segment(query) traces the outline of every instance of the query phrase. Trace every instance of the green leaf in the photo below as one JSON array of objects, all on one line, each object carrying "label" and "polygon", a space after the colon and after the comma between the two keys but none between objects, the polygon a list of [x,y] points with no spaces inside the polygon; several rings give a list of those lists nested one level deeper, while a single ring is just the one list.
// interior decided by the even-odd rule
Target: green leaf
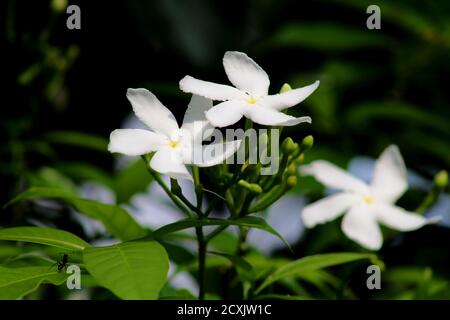
[{"label": "green leaf", "polygon": [[370,47],[380,47],[388,44],[388,39],[381,34],[369,33],[362,29],[358,29],[342,25],[334,24],[323,22],[313,23],[293,23],[285,25],[275,33],[271,39],[269,39],[269,43],[278,47],[299,47],[320,50],[349,50]]},{"label": "green leaf", "polygon": [[120,171],[118,173],[114,181],[114,189],[116,193],[118,203],[125,203],[129,201],[131,197],[138,193],[146,191],[148,186],[151,181],[151,176],[147,173],[146,163],[140,159],[130,164]]},{"label": "green leaf", "polygon": [[169,267],[169,262],[167,254],[163,247],[158,242],[128,242],[106,247],[90,248],[83,251],[83,258],[86,268],[100,285],[110,290],[121,299],[156,299],[160,290],[166,281]]},{"label": "green leaf", "polygon": [[217,252],[213,251],[208,251],[209,255],[210,254],[221,256],[227,259],[234,265],[238,268],[239,268],[245,271],[250,272],[253,270],[252,265],[248,263],[245,259],[239,256],[234,255],[226,253]]},{"label": "green leaf", "polygon": [[64,272],[51,271],[48,266],[40,267],[7,268],[0,266],[0,300],[5,300],[18,299],[35,290],[36,290],[41,283],[51,283],[55,285],[61,285],[66,279],[68,275]]},{"label": "green leaf", "polygon": [[306,257],[289,263],[282,266],[277,269],[266,278],[256,291],[256,295],[272,283],[287,277],[294,276],[303,272],[322,269],[324,268],[342,264],[354,261],[366,259],[375,260],[379,263],[375,255],[371,254],[357,253],[331,253],[329,254],[323,254]]},{"label": "green leaf", "polygon": [[98,151],[107,152],[108,140],[100,136],[73,131],[54,131],[46,134],[44,138],[47,141],[52,143],[72,146],[76,146],[94,150]]},{"label": "green leaf", "polygon": [[51,198],[63,200],[72,206],[78,211],[94,219],[101,221],[109,233],[121,240],[126,241],[144,237],[148,232],[134,220],[128,213],[128,212],[119,206],[101,203],[96,201],[79,198],[68,192],[62,190],[51,188],[30,188],[13,199],[5,206],[7,206],[20,201],[41,198]]},{"label": "green leaf", "polygon": [[94,181],[103,185],[111,189],[115,186],[113,180],[108,173],[97,167],[87,163],[77,162],[65,162],[57,165],[57,169],[77,182]]},{"label": "green leaf", "polygon": [[243,227],[260,229],[270,233],[274,235],[284,242],[289,249],[291,248],[288,242],[274,229],[263,219],[258,217],[252,216],[248,216],[240,218],[230,220],[216,219],[184,219],[171,224],[166,225],[154,231],[148,238],[156,238],[164,236],[168,234],[189,228],[204,226],[209,226],[213,225],[220,226],[228,226],[235,225]]},{"label": "green leaf", "polygon": [[244,259],[244,258],[239,256],[226,253],[217,252],[211,251],[207,253],[223,257],[227,259],[232,263],[236,270],[241,280],[248,282],[253,282],[255,279],[255,273],[253,272],[253,268],[251,264]]},{"label": "green leaf", "polygon": [[35,243],[58,247],[63,249],[79,251],[91,246],[89,244],[80,238],[69,232],[57,229],[36,227],[16,227],[14,228],[0,229],[0,240],[19,241]]},{"label": "green leaf", "polygon": [[29,179],[31,186],[36,187],[46,187],[64,190],[73,194],[76,195],[76,187],[74,183],[67,177],[61,173],[59,171],[49,167],[42,167],[37,172],[29,174]]}]

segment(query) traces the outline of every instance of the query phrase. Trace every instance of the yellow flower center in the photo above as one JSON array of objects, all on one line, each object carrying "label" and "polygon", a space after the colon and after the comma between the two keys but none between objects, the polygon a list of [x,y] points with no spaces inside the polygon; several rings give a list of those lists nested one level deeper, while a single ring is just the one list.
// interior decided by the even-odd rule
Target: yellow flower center
[{"label": "yellow flower center", "polygon": [[371,205],[369,204],[373,204],[374,200],[373,197],[369,196],[365,196],[364,195],[363,200],[365,203]]},{"label": "yellow flower center", "polygon": [[245,101],[247,104],[253,105],[256,104],[257,101],[258,100],[252,97],[247,98]]},{"label": "yellow flower center", "polygon": [[168,142],[168,146],[172,148],[176,148],[178,146],[179,142],[180,141],[172,141],[172,140]]}]

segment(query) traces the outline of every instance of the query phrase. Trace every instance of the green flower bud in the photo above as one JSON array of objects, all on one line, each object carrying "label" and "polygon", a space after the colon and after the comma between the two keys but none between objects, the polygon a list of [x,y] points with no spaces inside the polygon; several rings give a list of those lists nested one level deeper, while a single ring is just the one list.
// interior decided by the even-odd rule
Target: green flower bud
[{"label": "green flower bud", "polygon": [[288,175],[295,175],[297,170],[297,167],[295,163],[293,163],[295,162],[291,163],[288,167],[286,171]]},{"label": "green flower bud", "polygon": [[434,178],[434,182],[437,187],[442,189],[446,187],[448,184],[448,175],[447,171],[443,170],[442,170],[436,174]]},{"label": "green flower bud", "polygon": [[66,0],[54,0],[52,1],[51,2],[51,8],[56,12],[61,12],[65,11],[68,6],[68,1]]},{"label": "green flower bud", "polygon": [[291,86],[287,83],[285,83],[281,88],[279,93],[282,93],[292,90]]},{"label": "green flower bud", "polygon": [[262,187],[259,185],[255,183],[250,183],[246,181],[241,179],[238,183],[238,185],[248,190],[253,193],[258,194],[263,192]]},{"label": "green flower bud", "polygon": [[296,165],[299,165],[303,163],[304,159],[305,158],[304,153],[301,153],[294,161]]},{"label": "green flower bud", "polygon": [[264,210],[284,195],[289,188],[288,187],[285,181],[281,183],[276,185],[271,189],[267,192],[262,194],[258,200],[250,206],[249,211],[249,213],[258,212]]},{"label": "green flower bud", "polygon": [[305,150],[309,149],[313,146],[314,140],[313,136],[312,135],[308,135],[308,136],[304,138],[302,142],[302,146],[304,149]]},{"label": "green flower bud", "polygon": [[281,147],[284,154],[290,154],[296,151],[298,147],[298,144],[293,141],[292,138],[288,137],[283,142]]},{"label": "green flower bud", "polygon": [[291,176],[289,176],[286,181],[287,186],[291,188],[296,186],[297,184],[297,180],[298,182],[297,176],[293,175]]}]

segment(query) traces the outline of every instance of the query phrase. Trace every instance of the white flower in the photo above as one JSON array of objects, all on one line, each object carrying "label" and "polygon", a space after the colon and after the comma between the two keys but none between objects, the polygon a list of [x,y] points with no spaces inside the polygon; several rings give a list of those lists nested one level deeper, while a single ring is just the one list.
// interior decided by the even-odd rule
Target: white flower
[{"label": "white flower", "polygon": [[319,85],[319,80],[308,86],[288,91],[280,94],[268,95],[268,91],[270,82],[267,73],[254,61],[244,53],[227,51],[224,56],[223,61],[225,71],[230,81],[235,87],[208,82],[196,79],[190,76],[185,76],[180,82],[180,89],[185,92],[196,94],[213,100],[224,101],[215,106],[207,112],[206,117],[215,127],[223,127],[234,124],[244,116],[259,124],[274,126],[278,125],[287,126],[292,126],[302,122],[306,122],[311,123],[311,117],[301,117],[297,118],[285,114],[279,111],[293,106],[299,103],[308,97]]},{"label": "white flower", "polygon": [[379,227],[379,223],[391,228],[403,231],[409,231],[417,229],[423,226],[429,221],[422,216],[405,210],[394,205],[407,189],[408,185],[405,165],[397,147],[391,144],[376,161],[374,171],[372,183],[369,185],[328,162],[319,160],[301,168],[302,173],[312,175],[319,181],[330,188],[341,190],[337,193],[306,206],[303,210],[302,215],[305,226],[310,227],[333,220],[345,212],[342,224],[342,230],[350,239],[371,250],[379,250],[382,245],[382,234]]},{"label": "white flower", "polygon": [[[223,144],[219,142],[206,146],[202,146],[203,139],[207,138],[206,133],[212,133],[212,129],[205,117],[204,113],[212,107],[212,100],[193,95],[186,112],[180,129],[173,114],[152,93],[145,89],[128,89],[127,96],[132,105],[134,113],[148,127],[153,131],[138,129],[118,129],[113,131],[110,136],[109,151],[132,156],[144,155],[150,152],[155,152],[150,162],[150,166],[156,171],[174,178],[182,178],[192,180],[192,176],[185,165],[195,164],[204,167],[218,164],[233,154],[239,146],[240,141],[234,141]],[[207,146],[209,151],[214,147],[215,155],[206,160],[199,159],[198,155],[204,155],[203,150]]]}]

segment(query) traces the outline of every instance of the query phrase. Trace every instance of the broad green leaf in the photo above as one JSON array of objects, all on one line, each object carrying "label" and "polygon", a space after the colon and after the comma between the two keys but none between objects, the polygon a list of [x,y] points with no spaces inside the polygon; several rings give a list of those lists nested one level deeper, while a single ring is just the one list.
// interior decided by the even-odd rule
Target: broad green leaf
[{"label": "broad green leaf", "polygon": [[220,226],[229,226],[233,225],[250,228],[254,228],[258,229],[263,230],[276,236],[285,243],[288,248],[290,248],[289,243],[274,229],[263,219],[258,217],[252,216],[248,216],[240,218],[231,220],[215,219],[187,219],[181,220],[171,224],[166,225],[154,231],[148,238],[155,238],[164,236],[168,234],[189,228],[204,226],[209,226],[213,225]]},{"label": "broad green leaf", "polygon": [[239,243],[239,239],[238,239],[237,235],[233,234],[230,231],[226,230],[217,235],[212,239],[208,242],[208,248],[212,248],[210,249],[222,252],[233,252],[237,247]]},{"label": "broad green leaf", "polygon": [[376,260],[376,256],[372,254],[356,253],[331,253],[329,254],[323,254],[306,257],[284,265],[277,269],[266,278],[256,291],[258,293],[271,284],[281,279],[299,274],[303,272],[321,269],[354,261],[367,259]]},{"label": "broad green leaf", "polygon": [[0,240],[19,241],[35,243],[58,247],[63,249],[79,251],[91,246],[88,243],[70,232],[51,228],[31,227],[15,227],[13,228],[0,229]]},{"label": "broad green leaf", "polygon": [[127,242],[107,247],[89,248],[83,252],[83,259],[86,268],[100,285],[110,290],[121,299],[156,299],[160,290],[166,281],[169,267],[169,262],[167,254],[163,247],[158,243],[153,241],[151,242]]},{"label": "broad green leaf", "polygon": [[197,300],[197,296],[196,298],[191,292],[186,289],[183,289],[177,290],[166,285],[167,286],[164,286],[160,293],[159,301],[160,300]]},{"label": "broad green leaf", "polygon": [[32,187],[44,187],[60,189],[65,191],[70,192],[76,195],[76,187],[74,183],[67,177],[61,173],[59,171],[49,167],[43,167],[36,172],[29,175],[29,180]]},{"label": "broad green leaf", "polygon": [[370,47],[378,47],[385,46],[389,41],[386,37],[380,34],[368,33],[362,29],[358,29],[342,25],[334,24],[323,22],[317,22],[313,23],[293,23],[285,25],[275,33],[269,41],[270,44],[275,46],[298,47],[320,50],[349,50]]},{"label": "broad green leaf", "polygon": [[10,268],[38,266],[49,266],[49,264],[56,266],[56,261],[50,258],[39,252],[29,252],[25,253],[20,253],[15,256],[11,256],[3,262],[3,266]]},{"label": "broad green leaf", "polygon": [[77,182],[94,181],[103,185],[109,188],[113,189],[114,185],[113,180],[108,173],[101,169],[97,167],[87,163],[69,162],[65,162],[57,165],[57,169]]},{"label": "broad green leaf", "polygon": [[95,150],[104,152],[108,152],[107,151],[108,140],[103,137],[85,133],[73,131],[54,131],[46,134],[44,138],[47,142],[58,144],[81,147]]},{"label": "broad green leaf", "polygon": [[239,268],[245,271],[250,272],[252,271],[252,266],[243,258],[242,257],[230,254],[212,251],[208,251],[209,255],[210,254],[221,256],[227,259],[234,265],[238,268]]},{"label": "broad green leaf", "polygon": [[68,275],[64,272],[57,272],[54,267],[51,271],[48,266],[38,267],[8,268],[0,266],[0,300],[5,300],[18,299],[35,290],[36,290],[41,283],[50,283],[56,285],[63,284]]},{"label": "broad green leaf", "polygon": [[254,281],[255,277],[255,273],[253,272],[253,268],[251,264],[248,262],[242,257],[235,255],[224,253],[217,252],[213,252],[209,251],[208,253],[220,256],[225,258],[229,260],[233,265],[242,281],[250,283]]},{"label": "broad green leaf", "polygon": [[148,174],[145,162],[140,159],[130,164],[118,172],[114,180],[114,189],[116,193],[117,201],[119,203],[125,203],[129,201],[131,197],[138,193],[146,191],[148,186],[151,181],[151,176]]},{"label": "broad green leaf", "polygon": [[72,206],[78,211],[94,219],[101,221],[110,234],[124,241],[131,240],[144,237],[148,232],[134,220],[128,213],[128,212],[119,206],[115,205],[106,204],[91,200],[83,199],[76,197],[70,193],[62,190],[51,188],[30,188],[13,199],[6,205],[9,205],[20,201],[41,198],[51,198],[63,200]]},{"label": "broad green leaf", "polygon": [[0,264],[4,258],[9,258],[20,254],[23,252],[22,248],[18,247],[14,244],[5,242],[1,242],[0,245]]}]

